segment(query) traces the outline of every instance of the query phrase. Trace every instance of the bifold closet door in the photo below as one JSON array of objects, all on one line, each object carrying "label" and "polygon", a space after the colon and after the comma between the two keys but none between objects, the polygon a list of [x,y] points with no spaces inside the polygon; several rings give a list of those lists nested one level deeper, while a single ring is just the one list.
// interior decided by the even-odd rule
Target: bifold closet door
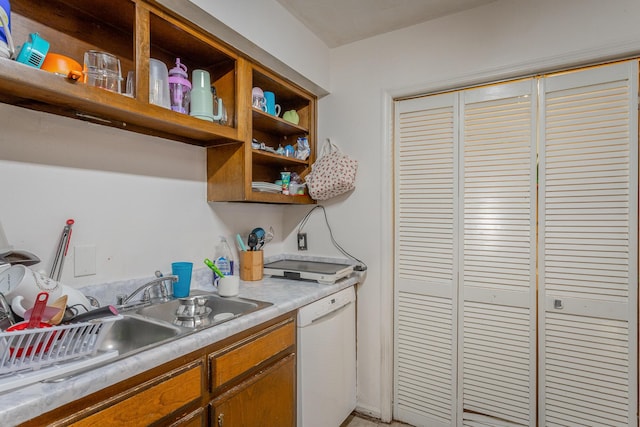
[{"label": "bifold closet door", "polygon": [[535,272],[536,238],[536,88],[533,78],[520,81],[493,85],[462,92],[461,114],[463,118],[459,159],[461,182],[460,203],[461,215],[459,228],[462,244],[460,248],[459,322],[459,401],[459,418],[464,426],[536,426],[536,276]]},{"label": "bifold closet door", "polygon": [[456,204],[458,183],[456,162],[457,157],[458,113],[456,94],[445,94],[395,102],[395,234],[394,347],[395,351],[394,374],[394,418],[415,425],[438,427],[456,425],[456,345],[457,287],[457,213]]},{"label": "bifold closet door", "polygon": [[540,184],[539,324],[540,334],[540,425],[620,426],[637,425],[637,220],[638,68],[636,60],[542,78]]}]

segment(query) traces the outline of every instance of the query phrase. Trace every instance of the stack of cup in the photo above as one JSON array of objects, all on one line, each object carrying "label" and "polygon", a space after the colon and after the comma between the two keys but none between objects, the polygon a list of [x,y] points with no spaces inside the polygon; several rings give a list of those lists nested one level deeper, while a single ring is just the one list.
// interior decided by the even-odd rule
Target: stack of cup
[{"label": "stack of cup", "polygon": [[98,87],[121,94],[121,83],[122,79],[120,61],[117,57],[109,53],[92,50],[88,50],[84,55],[83,81],[88,85]]},{"label": "stack of cup", "polygon": [[149,64],[149,103],[169,109],[171,108],[169,85],[169,78],[167,66],[162,61],[152,58],[151,57]]},{"label": "stack of cup", "polygon": [[196,69],[192,73],[192,83],[191,96],[190,115],[201,119],[213,122],[214,118],[213,111],[213,100],[210,79],[210,75],[208,71]]}]

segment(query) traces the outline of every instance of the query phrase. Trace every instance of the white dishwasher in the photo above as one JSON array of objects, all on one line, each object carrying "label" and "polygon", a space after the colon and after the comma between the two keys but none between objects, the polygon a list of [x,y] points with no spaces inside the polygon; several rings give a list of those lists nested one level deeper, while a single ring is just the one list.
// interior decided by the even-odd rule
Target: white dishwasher
[{"label": "white dishwasher", "polygon": [[299,309],[298,318],[297,340],[298,345],[297,366],[298,387],[297,392],[297,427],[338,427],[346,419],[356,406],[356,341],[355,290],[352,286]]}]

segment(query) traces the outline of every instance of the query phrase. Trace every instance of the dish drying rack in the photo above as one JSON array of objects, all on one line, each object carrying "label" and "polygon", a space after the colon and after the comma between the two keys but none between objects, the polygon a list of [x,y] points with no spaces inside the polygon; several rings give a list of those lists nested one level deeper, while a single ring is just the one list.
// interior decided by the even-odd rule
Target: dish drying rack
[{"label": "dish drying rack", "polygon": [[0,390],[7,390],[63,374],[108,360],[117,356],[118,352],[114,351],[98,354],[98,350],[107,333],[116,321],[122,319],[122,315],[117,315],[89,321],[50,327],[19,330],[8,332],[0,332]]}]

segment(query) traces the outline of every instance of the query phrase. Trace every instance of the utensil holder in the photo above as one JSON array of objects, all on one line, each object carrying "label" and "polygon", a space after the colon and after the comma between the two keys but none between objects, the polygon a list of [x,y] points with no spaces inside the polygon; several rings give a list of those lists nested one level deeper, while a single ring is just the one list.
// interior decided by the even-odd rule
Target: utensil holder
[{"label": "utensil holder", "polygon": [[240,278],[244,281],[255,281],[262,280],[263,276],[263,270],[264,264],[263,251],[259,250],[260,251],[240,251]]}]

